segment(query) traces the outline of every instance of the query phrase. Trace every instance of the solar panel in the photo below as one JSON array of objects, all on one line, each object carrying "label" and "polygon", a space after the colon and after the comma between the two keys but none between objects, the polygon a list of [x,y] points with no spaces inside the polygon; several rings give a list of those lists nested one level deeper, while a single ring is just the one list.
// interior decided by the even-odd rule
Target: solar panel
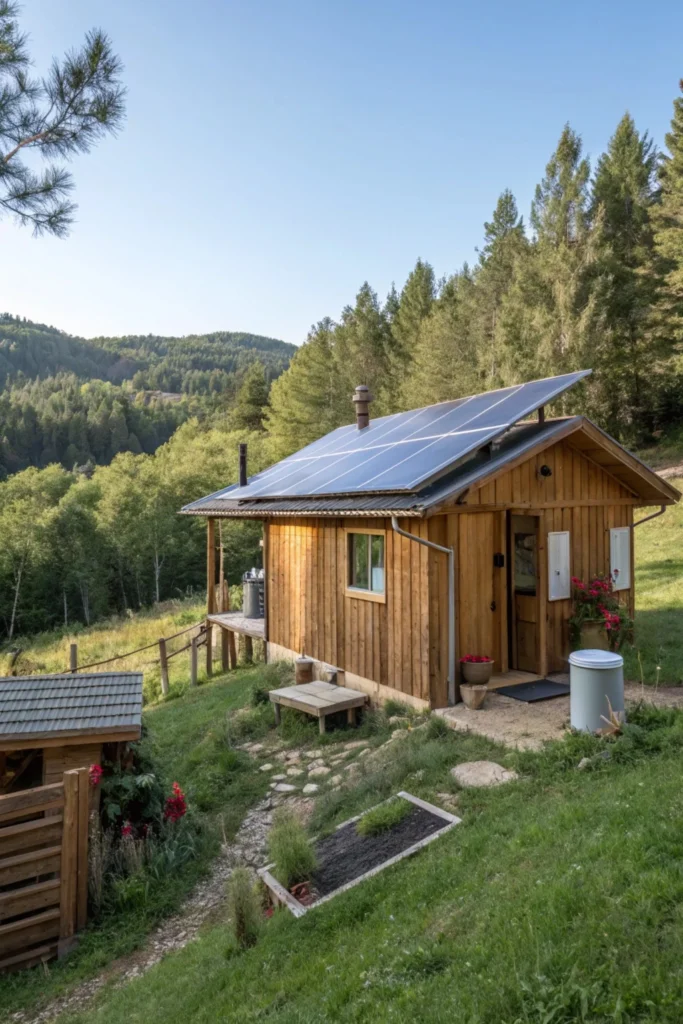
[{"label": "solar panel", "polygon": [[412,491],[432,480],[484,445],[591,373],[586,370],[531,382],[373,420],[361,431],[353,424],[339,428],[274,466],[252,477],[246,488],[232,487],[216,497],[239,499],[283,497],[302,497],[363,492]]}]

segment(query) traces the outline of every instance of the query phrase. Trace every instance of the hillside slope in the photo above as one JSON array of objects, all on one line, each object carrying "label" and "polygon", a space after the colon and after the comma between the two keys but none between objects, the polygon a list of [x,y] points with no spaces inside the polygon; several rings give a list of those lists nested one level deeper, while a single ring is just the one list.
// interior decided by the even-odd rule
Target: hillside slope
[{"label": "hillside slope", "polygon": [[[245,332],[224,331],[184,337],[132,336],[120,338],[102,337],[89,340],[72,336],[54,327],[36,323],[5,313],[0,315],[0,388],[9,377],[21,374],[28,378],[47,377],[62,372],[72,373],[84,380],[98,378],[118,383],[135,378],[135,387],[172,391],[199,391],[203,382],[208,386],[210,373],[218,371],[229,374],[244,368],[257,359],[264,364],[272,379],[286,367],[297,347],[282,341]],[[188,376],[195,387],[185,386]],[[196,373],[207,374],[206,380],[197,377]]]}]

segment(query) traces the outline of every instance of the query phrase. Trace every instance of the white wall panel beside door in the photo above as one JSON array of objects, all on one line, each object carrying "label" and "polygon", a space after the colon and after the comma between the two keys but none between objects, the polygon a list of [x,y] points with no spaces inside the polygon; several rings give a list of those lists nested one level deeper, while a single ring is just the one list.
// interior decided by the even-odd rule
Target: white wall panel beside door
[{"label": "white wall panel beside door", "polygon": [[630,526],[610,529],[610,569],[614,583],[614,590],[618,591],[631,589],[631,547]]},{"label": "white wall panel beside door", "polygon": [[570,598],[571,594],[570,563],[570,531],[548,532],[548,600],[552,601]]}]

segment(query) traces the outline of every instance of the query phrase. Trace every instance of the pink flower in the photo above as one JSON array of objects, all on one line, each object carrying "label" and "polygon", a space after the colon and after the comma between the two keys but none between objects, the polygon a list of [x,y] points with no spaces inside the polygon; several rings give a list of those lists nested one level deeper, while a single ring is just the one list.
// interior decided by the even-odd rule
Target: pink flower
[{"label": "pink flower", "polygon": [[133,828],[130,821],[125,821],[121,828],[121,837],[129,836],[133,836]]},{"label": "pink flower", "polygon": [[89,767],[89,782],[91,786],[96,787],[99,785],[103,774],[103,768],[98,764],[94,764]]}]

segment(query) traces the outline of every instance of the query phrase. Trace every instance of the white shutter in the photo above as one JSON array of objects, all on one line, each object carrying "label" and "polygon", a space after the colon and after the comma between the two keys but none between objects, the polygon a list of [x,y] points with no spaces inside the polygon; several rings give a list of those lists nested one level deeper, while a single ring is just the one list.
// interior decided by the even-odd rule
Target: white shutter
[{"label": "white shutter", "polygon": [[566,599],[571,596],[570,567],[570,535],[568,531],[548,533],[548,570],[549,574],[548,589],[548,597],[550,601]]},{"label": "white shutter", "polygon": [[631,539],[629,527],[610,529],[610,569],[614,583],[614,589],[618,591],[631,589]]}]

